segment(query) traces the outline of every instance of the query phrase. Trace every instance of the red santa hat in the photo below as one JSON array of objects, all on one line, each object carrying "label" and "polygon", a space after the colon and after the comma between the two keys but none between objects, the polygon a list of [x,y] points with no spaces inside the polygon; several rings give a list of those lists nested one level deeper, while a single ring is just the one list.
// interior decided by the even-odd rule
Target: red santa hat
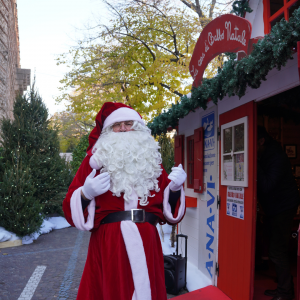
[{"label": "red santa hat", "polygon": [[94,145],[98,139],[103,129],[117,122],[128,121],[137,121],[144,125],[144,122],[140,114],[130,107],[122,103],[105,102],[95,119],[96,125],[89,135],[89,145],[87,149],[87,154],[92,157],[92,149]]}]

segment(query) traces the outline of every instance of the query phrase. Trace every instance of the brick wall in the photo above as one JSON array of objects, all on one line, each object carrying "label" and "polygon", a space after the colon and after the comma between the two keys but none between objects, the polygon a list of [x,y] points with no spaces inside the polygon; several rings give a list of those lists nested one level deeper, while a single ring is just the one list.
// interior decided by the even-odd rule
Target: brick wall
[{"label": "brick wall", "polygon": [[[0,117],[7,117],[12,118],[13,103],[18,93],[22,94],[28,84],[30,84],[30,70],[24,70],[20,68],[19,36],[18,24],[17,5],[16,0],[0,0]],[[27,81],[25,85],[22,81],[22,78]],[[22,76],[19,76],[21,72]]]}]

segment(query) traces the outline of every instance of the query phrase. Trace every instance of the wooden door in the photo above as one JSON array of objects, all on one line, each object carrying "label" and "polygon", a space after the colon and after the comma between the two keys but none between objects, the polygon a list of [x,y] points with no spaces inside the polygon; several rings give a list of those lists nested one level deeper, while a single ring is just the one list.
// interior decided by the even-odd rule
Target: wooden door
[{"label": "wooden door", "polygon": [[[233,300],[253,300],[255,241],[256,213],[256,118],[256,106],[254,101],[236,108],[219,116],[219,124],[220,126],[247,116],[248,129],[247,127],[248,139],[248,154],[247,158],[248,162],[248,186],[244,188],[244,220],[232,217],[227,215],[227,185],[221,185],[221,176],[220,177],[220,200],[219,223],[219,235],[218,258],[219,274],[217,282],[217,287]],[[223,142],[221,137],[220,142],[220,149]],[[221,163],[218,170],[221,174]],[[220,161],[221,162],[221,150],[220,152]]]}]

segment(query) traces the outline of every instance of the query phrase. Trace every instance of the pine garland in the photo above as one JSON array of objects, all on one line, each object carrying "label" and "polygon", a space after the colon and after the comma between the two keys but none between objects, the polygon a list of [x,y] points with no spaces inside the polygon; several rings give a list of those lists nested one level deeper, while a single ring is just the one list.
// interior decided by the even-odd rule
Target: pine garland
[{"label": "pine garland", "polygon": [[247,0],[237,0],[233,2],[232,7],[233,8],[231,12],[232,13],[236,14],[237,16],[244,17],[244,16],[246,12],[250,13],[254,10],[251,9]]},{"label": "pine garland", "polygon": [[211,98],[212,102],[217,104],[218,100],[222,100],[226,95],[243,97],[248,86],[254,89],[260,88],[262,80],[266,81],[266,77],[269,71],[276,67],[279,71],[286,64],[289,59],[292,59],[293,50],[300,39],[300,8],[297,8],[288,22],[283,19],[273,27],[270,33],[265,35],[264,39],[257,41],[251,54],[239,61],[234,61],[235,54],[231,54],[231,58],[223,64],[223,68],[218,70],[218,74],[214,78],[208,79],[204,78],[201,86],[192,89],[190,99],[185,94],[178,103],[172,105],[170,109],[156,117],[152,123],[148,123],[148,126],[151,130],[153,135],[158,135],[167,131],[168,126],[174,127],[178,125],[178,120],[188,115],[190,111],[194,111],[197,108],[207,109],[207,99]]}]

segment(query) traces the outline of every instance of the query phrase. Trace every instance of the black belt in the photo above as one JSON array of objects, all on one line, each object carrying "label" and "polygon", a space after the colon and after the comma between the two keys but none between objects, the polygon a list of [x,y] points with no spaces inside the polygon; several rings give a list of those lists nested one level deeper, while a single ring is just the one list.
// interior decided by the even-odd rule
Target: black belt
[{"label": "black belt", "polygon": [[129,211],[120,211],[112,213],[103,218],[100,224],[104,224],[123,221],[131,221],[135,223],[142,223],[147,222],[155,226],[156,226],[159,221],[159,217],[152,213],[147,212],[143,209],[132,209]]}]

